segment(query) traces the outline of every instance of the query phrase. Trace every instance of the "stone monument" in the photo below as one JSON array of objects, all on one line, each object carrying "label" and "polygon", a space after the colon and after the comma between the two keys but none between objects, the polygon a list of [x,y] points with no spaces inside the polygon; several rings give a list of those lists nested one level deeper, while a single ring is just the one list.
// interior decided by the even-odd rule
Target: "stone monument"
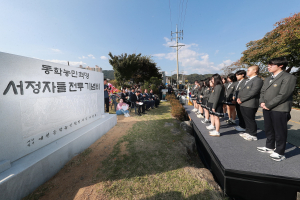
[{"label": "stone monument", "polygon": [[20,199],[30,193],[37,187],[49,179],[61,169],[67,161],[87,148],[115,125],[117,121],[116,115],[112,115],[104,113],[104,96],[103,73],[68,66],[41,60],[14,55],[0,52],[0,66],[1,70],[0,79],[0,188],[0,200]]}]

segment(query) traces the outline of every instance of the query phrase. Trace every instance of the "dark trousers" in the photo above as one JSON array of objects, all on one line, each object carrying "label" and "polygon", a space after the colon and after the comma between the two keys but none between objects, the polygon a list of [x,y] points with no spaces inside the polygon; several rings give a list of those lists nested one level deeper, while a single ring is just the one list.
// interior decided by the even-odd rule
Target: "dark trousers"
[{"label": "dark trousers", "polygon": [[275,152],[281,155],[284,155],[285,150],[286,146],[287,136],[288,131],[287,128],[287,123],[290,119],[291,117],[289,112],[282,112],[265,110],[264,108],[263,112],[264,120],[264,126],[267,139],[266,142],[266,147],[272,149],[276,148]]},{"label": "dark trousers", "polygon": [[154,100],[155,102],[155,107],[159,107],[158,106],[160,102],[160,101],[156,99]]},{"label": "dark trousers", "polygon": [[106,112],[109,112],[109,97],[104,99],[106,100],[104,101],[106,108]]},{"label": "dark trousers", "polygon": [[236,108],[236,110],[239,120],[239,126],[244,129],[246,128],[243,116],[240,109],[240,105],[239,104],[235,104]]},{"label": "dark trousers", "polygon": [[143,102],[145,105],[146,109],[150,109],[148,108],[152,107],[152,102],[149,100],[144,100]]},{"label": "dark trousers", "polygon": [[145,113],[146,104],[144,102],[143,105],[141,105],[137,104],[138,110],[139,115],[141,112],[144,113]]},{"label": "dark trousers", "polygon": [[252,108],[241,106],[240,107],[241,113],[243,117],[245,123],[246,129],[246,131],[245,132],[253,136],[257,136],[257,125],[255,120],[255,116],[258,109],[259,108]]}]

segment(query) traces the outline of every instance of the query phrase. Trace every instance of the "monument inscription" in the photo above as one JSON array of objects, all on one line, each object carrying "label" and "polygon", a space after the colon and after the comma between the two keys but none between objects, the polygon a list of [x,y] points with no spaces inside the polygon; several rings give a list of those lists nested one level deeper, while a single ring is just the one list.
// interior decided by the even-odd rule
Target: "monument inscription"
[{"label": "monument inscription", "polygon": [[4,160],[8,160],[12,162],[70,133],[102,117],[104,113],[103,84],[103,74],[101,73],[63,65],[46,61],[19,56],[0,52],[0,66],[2,72],[0,76],[0,108],[0,162]]}]

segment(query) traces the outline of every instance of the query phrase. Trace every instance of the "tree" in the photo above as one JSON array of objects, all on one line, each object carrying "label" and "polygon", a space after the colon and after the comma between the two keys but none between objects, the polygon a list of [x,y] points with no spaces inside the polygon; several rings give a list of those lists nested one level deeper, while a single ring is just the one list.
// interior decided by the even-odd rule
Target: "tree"
[{"label": "tree", "polygon": [[119,56],[114,55],[114,57],[110,51],[109,53],[109,58],[110,56],[109,62],[112,66],[114,70],[114,74],[115,78],[119,84],[119,85],[123,85],[125,81],[130,79],[135,71],[137,71],[139,63],[139,59],[141,56],[141,54],[136,55],[136,54],[127,55],[126,53]]},{"label": "tree", "polygon": [[150,81],[151,76],[152,77],[156,77],[160,79],[162,78],[161,74],[159,72],[160,69],[156,67],[156,63],[151,59],[151,56],[141,56],[139,58],[137,70],[133,71],[132,76],[132,77],[136,83],[147,81]]},{"label": "tree", "polygon": [[236,71],[247,68],[249,66],[246,64],[241,63],[241,62],[239,59],[238,61],[234,62],[231,64],[227,66],[225,66],[222,68],[220,69],[223,71],[222,75],[226,75],[225,76],[231,73],[234,73]]},{"label": "tree", "polygon": [[157,77],[161,79],[161,75],[159,72],[159,68],[156,67],[156,63],[152,60],[150,56],[143,56],[140,54],[133,54],[129,55],[125,53],[118,56],[114,55],[114,57],[110,51],[109,54],[109,58],[110,56],[109,62],[112,66],[114,70],[114,75],[116,80],[118,81],[119,85],[123,85],[125,81],[132,79],[137,83],[147,81],[149,81],[151,77]]},{"label": "tree", "polygon": [[250,42],[246,44],[247,49],[242,53],[243,55],[241,59],[240,58],[240,63],[248,65],[258,65],[262,71],[267,72],[266,68],[268,60],[274,58],[283,56],[286,57],[289,62],[288,69],[285,71],[290,72],[293,67],[300,68],[300,55],[299,51],[300,47],[300,12],[290,17],[285,18],[274,24],[275,27],[272,31],[267,33],[262,39]]}]

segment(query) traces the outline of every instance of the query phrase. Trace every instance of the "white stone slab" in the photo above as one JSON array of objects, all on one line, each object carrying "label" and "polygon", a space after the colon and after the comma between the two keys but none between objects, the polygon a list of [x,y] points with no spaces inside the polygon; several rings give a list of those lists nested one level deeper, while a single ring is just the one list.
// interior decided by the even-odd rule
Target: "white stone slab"
[{"label": "white stone slab", "polygon": [[[104,100],[103,73],[68,66],[41,60],[14,55],[0,52],[0,66],[1,70],[0,77],[0,143],[0,162],[6,160],[13,162],[55,141],[101,118],[104,113]],[[47,72],[46,68],[52,70]]]},{"label": "white stone slab", "polygon": [[112,128],[117,123],[117,119],[116,115],[112,115],[104,114],[105,118],[101,118],[81,128],[76,130],[69,134],[31,153],[12,163],[12,167],[4,172],[0,173],[0,200],[14,200],[23,198],[35,190],[39,186],[48,180],[60,170],[71,158],[84,150]]}]

